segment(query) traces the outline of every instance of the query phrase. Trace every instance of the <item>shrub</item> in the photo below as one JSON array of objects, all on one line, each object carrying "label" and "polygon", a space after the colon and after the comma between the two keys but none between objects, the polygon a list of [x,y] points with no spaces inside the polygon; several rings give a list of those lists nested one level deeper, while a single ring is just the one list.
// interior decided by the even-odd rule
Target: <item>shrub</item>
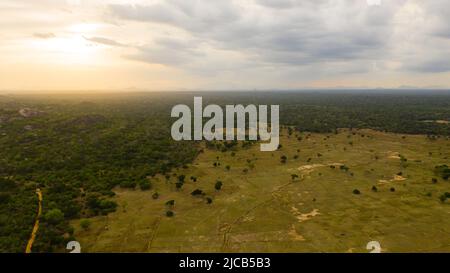
[{"label": "shrub", "polygon": [[[443,203],[450,197],[445,194],[442,194],[439,198],[442,203]],[[449,194],[450,196],[450,193],[446,193]]]},{"label": "shrub", "polygon": [[199,189],[197,189],[191,192],[192,197],[193,196],[195,196],[204,195],[203,191]]},{"label": "shrub", "polygon": [[177,182],[176,184],[175,182],[176,189],[181,189],[183,185],[183,182]]},{"label": "shrub", "polygon": [[166,216],[169,217],[173,217],[174,216],[174,212],[170,210],[166,211]]},{"label": "shrub", "polygon": [[221,190],[221,188],[223,184],[221,181],[217,181],[215,184],[215,186],[214,186],[216,190]]},{"label": "shrub", "polygon": [[170,200],[166,202],[165,205],[171,207],[173,207],[175,204],[175,200]]},{"label": "shrub", "polygon": [[106,214],[112,212],[114,212],[116,210],[117,204],[116,202],[109,200],[100,200],[99,203],[99,207],[101,210],[102,214]]},{"label": "shrub", "polygon": [[450,192],[444,192],[446,193],[442,194],[439,198],[441,202],[444,202],[448,199],[450,199]]},{"label": "shrub", "polygon": [[149,181],[145,180],[141,181],[139,184],[140,188],[142,191],[149,190],[151,187],[151,185]]},{"label": "shrub", "polygon": [[81,229],[82,227],[84,230],[88,230],[91,224],[91,221],[88,219],[82,219],[80,222]]},{"label": "shrub", "polygon": [[135,188],[136,186],[136,182],[133,180],[125,180],[121,182],[120,183],[120,187],[123,188]]},{"label": "shrub", "polygon": [[357,189],[354,189],[353,192],[353,194],[355,194],[359,195],[360,193],[361,192]]},{"label": "shrub", "polygon": [[441,177],[445,180],[448,180],[450,177],[450,168],[446,165],[440,165],[435,167],[435,173]]},{"label": "shrub", "polygon": [[56,225],[60,223],[64,220],[64,215],[62,211],[56,208],[48,211],[44,216],[44,218],[48,223]]}]

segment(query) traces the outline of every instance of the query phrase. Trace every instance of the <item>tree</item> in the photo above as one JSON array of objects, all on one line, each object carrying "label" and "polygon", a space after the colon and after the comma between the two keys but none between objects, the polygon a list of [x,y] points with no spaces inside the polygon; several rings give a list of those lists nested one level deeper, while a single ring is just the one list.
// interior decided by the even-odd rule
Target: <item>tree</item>
[{"label": "tree", "polygon": [[152,195],[152,198],[156,200],[157,199],[159,198],[159,193],[158,192],[154,192]]},{"label": "tree", "polygon": [[131,179],[126,179],[121,182],[120,183],[120,187],[123,188],[130,188],[134,189],[136,186],[136,181],[135,181]]},{"label": "tree", "polygon": [[227,171],[229,171],[231,167],[229,166],[231,165],[228,165],[225,167]]},{"label": "tree", "polygon": [[166,211],[166,216],[169,217],[173,217],[174,216],[174,212],[170,210]]},{"label": "tree", "polygon": [[181,189],[183,185],[183,182],[177,182],[176,184],[175,182],[176,189]]},{"label": "tree", "polygon": [[353,194],[359,195],[360,193],[360,191],[358,189],[354,189],[353,192]]},{"label": "tree", "polygon": [[450,199],[450,192],[444,192],[446,193],[442,194],[439,198],[441,202],[444,202],[448,199]]},{"label": "tree", "polygon": [[83,219],[81,220],[80,221],[80,225],[83,229],[84,230],[88,230],[91,224],[91,221],[88,219]]},{"label": "tree", "polygon": [[145,180],[141,181],[139,184],[140,188],[142,191],[149,190],[151,187],[151,185],[149,181]]},{"label": "tree", "polygon": [[292,181],[293,180],[294,180],[298,178],[299,176],[296,174],[291,174]]},{"label": "tree", "polygon": [[445,180],[448,180],[450,177],[450,168],[446,165],[439,165],[435,167],[435,173],[441,177]]},{"label": "tree", "polygon": [[281,156],[280,160],[281,158],[281,163],[286,163],[287,159],[287,156],[283,155],[284,156]]},{"label": "tree", "polygon": [[223,184],[219,179],[215,184],[215,189],[219,191],[219,189],[220,191]]},{"label": "tree", "polygon": [[173,208],[175,204],[175,200],[170,200],[166,202],[165,205],[169,207]]},{"label": "tree", "polygon": [[203,191],[199,189],[195,189],[192,193],[191,191],[191,195],[194,196],[199,196],[204,195]]},{"label": "tree", "polygon": [[211,204],[213,202],[212,198],[208,197],[206,199],[206,203],[209,204]]},{"label": "tree", "polygon": [[445,195],[441,195],[439,198],[442,203],[444,203],[445,202],[447,198],[446,199]]},{"label": "tree", "polygon": [[372,186],[372,190],[373,192],[377,192],[378,190],[376,186]]},{"label": "tree", "polygon": [[51,224],[56,225],[60,223],[64,220],[64,213],[60,210],[56,208],[49,210],[44,216],[44,218],[47,222]]},{"label": "tree", "polygon": [[108,200],[104,199],[99,201],[99,208],[101,209],[101,213],[104,215],[106,215],[108,213],[116,211],[117,203],[111,200]]}]

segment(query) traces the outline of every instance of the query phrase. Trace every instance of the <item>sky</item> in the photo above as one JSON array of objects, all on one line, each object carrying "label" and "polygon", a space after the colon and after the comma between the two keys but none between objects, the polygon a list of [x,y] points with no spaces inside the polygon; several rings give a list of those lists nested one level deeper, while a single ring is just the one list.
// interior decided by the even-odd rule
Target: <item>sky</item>
[{"label": "sky", "polygon": [[450,88],[450,0],[202,0],[0,0],[0,90],[155,90],[252,90],[330,88]]}]

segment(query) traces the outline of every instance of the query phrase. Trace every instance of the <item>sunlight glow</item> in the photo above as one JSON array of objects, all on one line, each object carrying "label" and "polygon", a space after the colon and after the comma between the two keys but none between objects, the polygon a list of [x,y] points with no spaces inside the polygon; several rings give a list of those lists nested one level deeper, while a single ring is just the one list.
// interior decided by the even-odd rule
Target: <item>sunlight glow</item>
[{"label": "sunlight glow", "polygon": [[51,39],[41,40],[35,40],[31,43],[34,50],[39,53],[44,55],[53,55],[50,59],[56,63],[73,64],[93,64],[96,62],[96,58],[101,48],[100,46],[97,46],[87,41],[80,35],[68,37],[59,37]]}]

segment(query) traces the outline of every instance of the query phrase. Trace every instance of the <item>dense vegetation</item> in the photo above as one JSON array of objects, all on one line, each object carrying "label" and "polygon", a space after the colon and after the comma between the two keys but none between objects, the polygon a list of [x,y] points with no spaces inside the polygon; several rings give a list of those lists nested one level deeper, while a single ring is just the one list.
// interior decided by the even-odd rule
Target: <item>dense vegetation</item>
[{"label": "dense vegetation", "polygon": [[[32,251],[56,251],[72,238],[73,230],[67,221],[74,218],[85,218],[114,211],[118,205],[110,199],[115,193],[111,190],[116,186],[146,190],[151,189],[151,177],[158,173],[168,173],[172,168],[185,165],[191,162],[199,152],[195,142],[174,142],[170,136],[170,108],[181,102],[192,106],[193,94],[145,94],[21,96],[17,95],[0,96],[0,252],[22,252],[25,248],[36,215],[37,203],[36,188],[40,188],[44,194],[42,222]],[[444,121],[450,121],[450,93],[445,91],[430,91],[426,93],[403,92],[399,93],[374,92],[366,93],[362,92],[322,92],[212,93],[202,93],[204,104],[280,104],[281,124],[293,126],[301,131],[332,132],[338,128],[370,128],[402,133],[426,134],[431,137],[450,136],[450,125]],[[238,142],[210,143],[220,149],[232,149]],[[448,168],[440,167],[435,171],[444,178],[448,176]],[[218,181],[214,189],[220,190],[222,183]],[[252,143],[243,141],[244,147]],[[183,187],[184,178],[179,181]]]},{"label": "dense vegetation", "polygon": [[68,219],[108,213],[115,210],[117,205],[108,198],[114,195],[111,188],[118,186],[133,188],[138,185],[144,190],[151,187],[148,177],[188,163],[194,158],[197,152],[193,143],[178,143],[170,139],[170,116],[155,103],[149,103],[141,98],[131,98],[123,104],[120,100],[124,97],[118,97],[108,100],[108,96],[92,97],[90,102],[84,102],[72,97],[47,100],[43,97],[31,98],[2,98],[0,106],[0,147],[0,178],[0,252],[10,251],[19,252],[24,251],[33,223],[37,206],[36,188],[42,188],[44,197],[43,208],[43,216],[33,251],[52,251],[71,239],[72,228],[67,223]]}]

